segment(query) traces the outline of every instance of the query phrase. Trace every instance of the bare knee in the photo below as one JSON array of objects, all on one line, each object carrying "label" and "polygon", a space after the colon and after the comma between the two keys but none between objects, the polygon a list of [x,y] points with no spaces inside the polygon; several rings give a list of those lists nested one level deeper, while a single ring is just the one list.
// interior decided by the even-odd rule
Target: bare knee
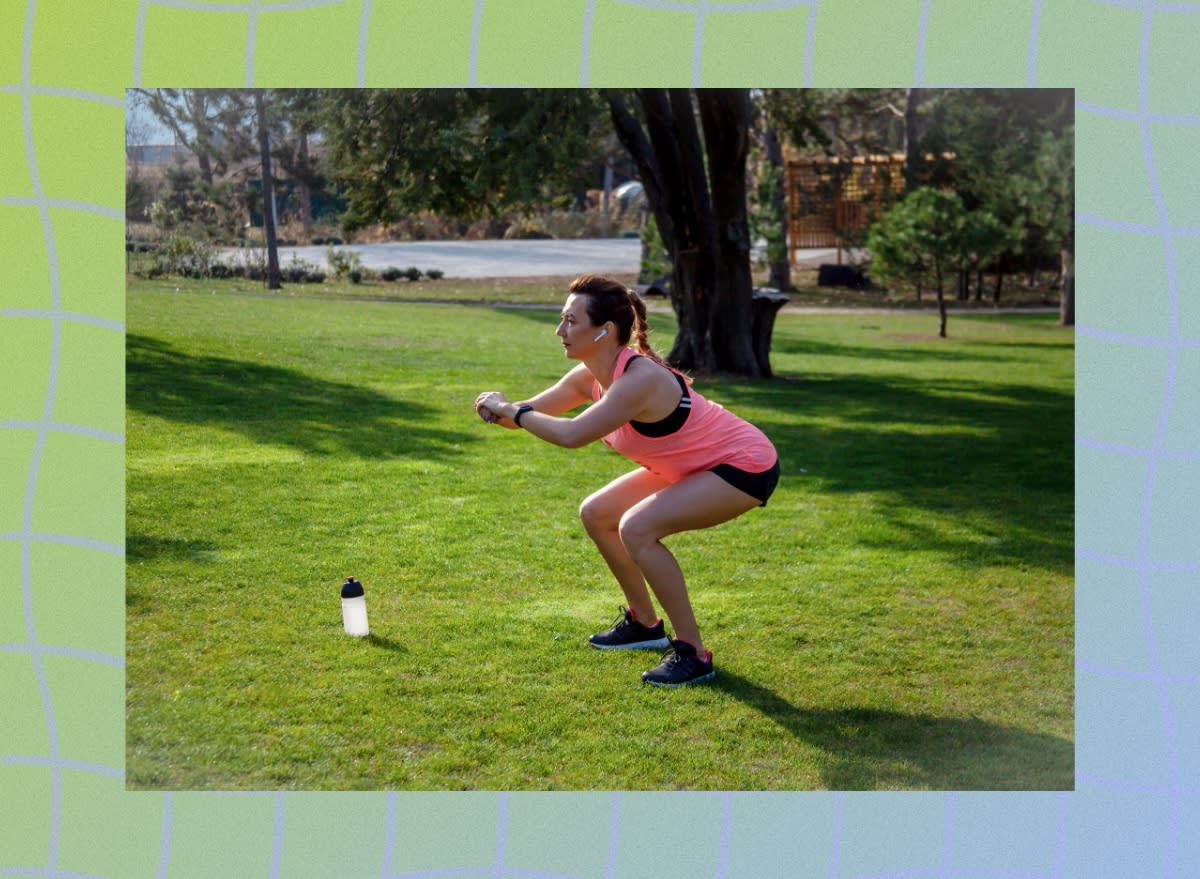
[{"label": "bare knee", "polygon": [[658,542],[659,536],[648,528],[644,518],[636,514],[625,514],[620,520],[618,530],[622,542],[630,555],[636,559],[641,552]]},{"label": "bare knee", "polygon": [[620,516],[613,515],[601,496],[594,494],[582,501],[579,510],[579,516],[582,523],[589,534],[615,530]]}]

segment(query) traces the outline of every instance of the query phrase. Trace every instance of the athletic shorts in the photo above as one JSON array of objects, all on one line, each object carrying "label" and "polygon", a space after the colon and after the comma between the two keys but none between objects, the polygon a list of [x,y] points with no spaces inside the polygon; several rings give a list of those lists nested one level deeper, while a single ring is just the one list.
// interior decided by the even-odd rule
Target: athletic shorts
[{"label": "athletic shorts", "polygon": [[751,473],[728,464],[719,464],[709,469],[714,473],[733,486],[760,501],[760,506],[764,506],[776,487],[779,479],[781,470],[779,461],[777,458],[772,467],[765,471],[757,473]]}]

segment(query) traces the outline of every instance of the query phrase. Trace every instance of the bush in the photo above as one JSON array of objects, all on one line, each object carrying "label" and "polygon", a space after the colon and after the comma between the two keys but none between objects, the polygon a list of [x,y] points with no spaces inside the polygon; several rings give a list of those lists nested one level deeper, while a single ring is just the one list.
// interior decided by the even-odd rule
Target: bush
[{"label": "bush", "polygon": [[202,239],[185,234],[176,232],[164,238],[158,250],[157,262],[161,273],[198,277],[202,277],[209,274],[215,261],[215,253],[210,244]]},{"label": "bush", "polygon": [[519,240],[552,239],[553,235],[546,230],[540,220],[531,218],[518,220],[510,225],[504,233],[503,238],[507,240]]},{"label": "bush", "polygon": [[428,269],[425,273],[426,277],[431,280],[439,280],[444,276],[444,272],[439,269]]},{"label": "bush", "polygon": [[281,275],[287,280],[293,283],[303,283],[308,281],[310,276],[315,272],[317,272],[319,267],[293,254],[293,255],[287,267],[281,270]]},{"label": "bush", "polygon": [[358,252],[349,250],[340,250],[330,246],[326,252],[327,261],[335,276],[339,279],[343,278],[354,272],[358,272],[360,282],[362,277],[362,270],[361,257]]},{"label": "bush", "polygon": [[413,266],[409,266],[403,273],[406,278],[411,282],[419,280],[421,276],[421,271],[417,268]]},{"label": "bush", "polygon": [[381,277],[384,281],[393,282],[398,280],[403,274],[400,269],[390,266],[381,271]]}]

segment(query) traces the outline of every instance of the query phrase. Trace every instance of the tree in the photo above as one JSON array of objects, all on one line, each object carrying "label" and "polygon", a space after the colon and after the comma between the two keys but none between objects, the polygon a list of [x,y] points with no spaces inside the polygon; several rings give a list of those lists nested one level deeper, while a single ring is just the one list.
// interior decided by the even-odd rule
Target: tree
[{"label": "tree", "polygon": [[210,187],[214,185],[217,177],[223,175],[231,164],[252,154],[243,139],[230,136],[240,130],[245,114],[245,106],[236,90],[212,89],[140,89],[146,105],[160,122],[172,132],[178,144],[188,149],[197,160],[201,179]]},{"label": "tree", "polygon": [[976,221],[969,225],[962,201],[956,194],[922,186],[911,192],[889,210],[871,229],[867,243],[875,259],[871,266],[883,277],[906,277],[919,283],[923,278],[933,281],[939,308],[939,336],[946,337],[947,314],[944,292],[944,282],[949,273],[962,266],[980,236],[984,221]]},{"label": "tree", "polygon": [[755,209],[751,214],[751,225],[756,240],[760,237],[765,241],[768,270],[768,286],[781,290],[791,289],[788,229],[789,222],[783,154],[777,131],[768,122],[761,133],[762,157],[755,180],[754,203]]},{"label": "tree", "polygon": [[318,129],[323,90],[310,88],[272,89],[264,91],[264,100],[271,122],[270,139],[273,164],[299,184],[298,212],[305,236],[310,236],[312,227],[312,193],[323,189],[325,181],[317,163],[310,151],[310,139]]},{"label": "tree", "polygon": [[398,90],[360,89],[329,91],[322,118],[332,173],[348,200],[341,224],[349,233],[372,223],[391,222],[411,211],[430,210],[452,219],[471,219],[553,201],[568,203],[579,187],[580,160],[602,144],[603,110],[594,93],[585,90],[445,89]]},{"label": "tree", "polygon": [[1044,238],[1053,244],[1060,260],[1060,323],[1065,326],[1074,326],[1074,126],[1070,125],[1060,131],[1047,131],[1042,134],[1025,192],[1031,224],[1036,227]]},{"label": "tree", "polygon": [[255,88],[254,93],[255,119],[260,152],[263,203],[264,233],[268,258],[267,285],[268,289],[276,290],[281,288],[281,283],[277,244],[271,163],[269,123],[262,89]]},{"label": "tree", "polygon": [[[330,92],[323,127],[330,149],[330,163],[349,203],[343,222],[348,229],[390,220],[408,210],[432,210],[448,217],[469,217],[571,197],[583,159],[603,144],[606,129],[599,94],[586,90],[364,90]],[[682,369],[729,370],[751,376],[770,376],[767,354],[776,304],[763,307],[756,320],[750,271],[746,168],[752,114],[749,90],[643,89],[632,93],[605,91],[611,126],[637,166],[658,231],[673,263],[672,301],[680,329],[668,359]]]},{"label": "tree", "polygon": [[622,91],[605,91],[616,133],[637,165],[659,233],[673,263],[672,303],[678,322],[677,336],[667,360],[681,369],[722,370],[758,377],[770,377],[769,340],[778,303],[761,302],[756,316],[751,276],[746,170],[752,112],[748,89],[638,89],[630,102]]},{"label": "tree", "polygon": [[[1046,226],[1032,221],[1032,192],[1045,190],[1034,169],[1044,135],[1061,136],[1073,119],[1073,92],[1061,89],[951,89],[941,93],[930,109],[930,118],[921,148],[939,157],[945,150],[954,153],[953,162],[934,161],[922,178],[925,185],[953,185],[969,211],[987,210],[1006,228],[1009,246],[996,252],[992,265],[997,276],[994,298],[998,300],[1005,272],[1023,267],[1031,271],[1045,264],[1048,249],[1044,238]],[[1056,183],[1054,190],[1062,195],[1064,188]],[[1060,255],[1052,249],[1056,262]]]}]

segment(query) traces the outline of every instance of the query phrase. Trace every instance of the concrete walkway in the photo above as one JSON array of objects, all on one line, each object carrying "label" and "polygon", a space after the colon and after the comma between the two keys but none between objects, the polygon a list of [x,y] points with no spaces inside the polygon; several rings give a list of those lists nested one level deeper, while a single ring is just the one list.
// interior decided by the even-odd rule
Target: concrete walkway
[{"label": "concrete walkway", "polygon": [[[402,270],[414,266],[424,272],[431,268],[441,270],[446,278],[561,277],[588,273],[607,274],[635,274],[640,270],[641,240],[629,238],[566,240],[511,240],[399,242],[375,244],[338,245],[337,249],[358,252],[365,268],[376,270],[394,267]],[[327,269],[327,246],[279,247],[280,266],[286,267],[295,257]],[[836,261],[837,250],[830,249],[796,251],[799,264],[816,264]],[[228,249],[221,252],[225,259],[236,262],[242,255],[258,257],[262,251],[243,251]]]}]

